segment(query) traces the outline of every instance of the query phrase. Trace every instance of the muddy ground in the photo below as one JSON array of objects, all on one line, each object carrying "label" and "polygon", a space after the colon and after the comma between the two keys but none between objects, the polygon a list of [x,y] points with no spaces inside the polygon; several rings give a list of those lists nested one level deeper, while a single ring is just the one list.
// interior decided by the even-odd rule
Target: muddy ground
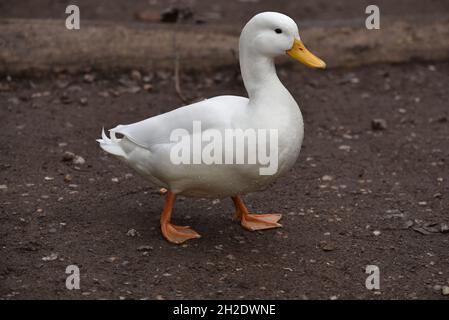
[{"label": "muddy ground", "polygon": [[[369,0],[306,0],[302,1],[254,0],[149,0],[118,0],[114,1],[98,0],[23,0],[19,1],[6,1],[0,2],[0,18],[45,18],[66,19],[65,9],[68,4],[76,4],[80,7],[81,19],[102,20],[112,20],[118,23],[142,21],[135,17],[143,13],[147,17],[144,21],[154,21],[155,16],[169,8],[188,9],[193,13],[192,17],[181,22],[186,23],[243,24],[257,12],[266,11],[278,11],[289,14],[296,21],[310,23],[326,23],[340,21],[347,24],[349,20],[363,21],[365,17],[365,8],[374,2]],[[397,19],[411,18],[418,23],[424,18],[432,18],[449,12],[449,2],[444,0],[400,0],[394,1],[378,0],[374,3],[379,6],[382,17]]]},{"label": "muddy ground", "polygon": [[[102,128],[135,121],[170,110],[180,104],[169,75],[159,74],[152,79],[153,90],[135,92],[144,85],[125,76],[111,78],[83,76],[63,76],[47,79],[14,79],[2,82],[0,118],[2,130],[0,165],[1,171],[1,241],[0,292],[1,298],[251,298],[424,298],[443,298],[440,287],[449,284],[449,233],[443,228],[449,223],[447,169],[449,127],[447,103],[448,99],[449,64],[384,65],[350,70],[309,71],[298,65],[292,69],[279,68],[282,79],[300,103],[305,119],[305,141],[300,157],[292,171],[264,192],[249,195],[244,198],[251,209],[258,212],[283,212],[283,229],[250,233],[231,220],[233,208],[229,199],[220,201],[179,199],[175,206],[174,222],[193,226],[204,237],[181,246],[170,245],[160,236],[158,220],[164,197],[115,158],[104,153],[95,143]],[[183,75],[183,91],[191,98],[221,94],[244,94],[237,71],[227,70],[209,74]],[[381,289],[377,295],[365,289],[365,265],[378,265],[381,271]],[[81,291],[65,290],[65,267],[74,263],[81,268]],[[85,158],[84,165],[63,160],[66,150]],[[387,129],[373,131],[371,122],[376,117],[387,121]]]},{"label": "muddy ground", "polygon": [[[232,218],[234,210],[230,199],[210,200],[179,198],[175,206],[174,223],[191,226],[203,236],[179,246],[167,243],[159,232],[159,216],[164,200],[158,191],[116,159],[102,151],[95,141],[100,135],[102,126],[109,128],[121,123],[130,123],[174,109],[182,104],[175,91],[172,74],[96,74],[94,70],[78,75],[57,74],[43,77],[20,78],[1,76],[0,87],[0,251],[0,299],[197,299],[444,299],[442,288],[449,285],[449,200],[448,196],[449,116],[449,63],[415,63],[395,65],[378,65],[352,69],[309,70],[299,64],[279,66],[279,76],[300,104],[305,123],[305,139],[299,159],[291,172],[265,191],[243,197],[252,212],[283,212],[283,228],[262,232],[246,232]],[[208,73],[180,73],[183,93],[191,100],[223,94],[245,94],[237,66]],[[28,7],[36,2],[0,2],[1,17],[57,17],[62,2],[48,2],[48,6]],[[338,11],[324,0],[309,8],[309,19],[348,19],[358,17],[359,8],[355,1],[331,3],[342,6]],[[446,1],[428,1],[425,6],[419,1],[398,1],[386,6],[384,12],[433,15],[448,8]],[[252,14],[255,3],[219,1],[221,22],[240,23]],[[90,1],[98,11],[83,10],[92,18],[133,20],[134,7],[125,10],[121,1],[114,2],[115,13],[101,10],[103,1]],[[65,286],[65,268],[73,263],[81,269],[81,290],[68,291]],[[380,269],[381,289],[375,292],[365,289],[366,265],[377,265]],[[301,18],[306,1],[279,8],[272,1],[257,4],[263,11],[271,6]],[[74,161],[67,152],[78,155]],[[196,9],[201,1],[193,2]]]}]

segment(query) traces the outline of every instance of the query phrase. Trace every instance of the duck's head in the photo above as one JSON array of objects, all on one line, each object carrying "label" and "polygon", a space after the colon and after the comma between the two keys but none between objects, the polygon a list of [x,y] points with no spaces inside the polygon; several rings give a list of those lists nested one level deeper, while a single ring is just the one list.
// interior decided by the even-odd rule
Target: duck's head
[{"label": "duck's head", "polygon": [[285,54],[287,54],[299,61],[310,67],[319,68],[325,68],[326,64],[320,59],[310,52],[304,45],[300,38],[298,28],[295,22],[289,17],[283,14],[275,12],[263,12],[255,16],[247,23],[242,31],[240,42],[240,49],[247,49],[249,54],[260,55],[272,58]]}]

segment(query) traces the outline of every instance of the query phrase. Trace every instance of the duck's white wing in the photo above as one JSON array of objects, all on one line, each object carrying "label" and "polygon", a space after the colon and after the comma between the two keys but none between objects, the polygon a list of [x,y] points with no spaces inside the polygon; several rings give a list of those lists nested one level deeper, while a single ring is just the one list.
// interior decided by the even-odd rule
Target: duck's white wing
[{"label": "duck's white wing", "polygon": [[247,106],[248,102],[247,98],[236,96],[220,96],[205,100],[186,106],[182,107],[166,113],[135,123],[127,125],[120,125],[110,131],[122,134],[135,143],[145,148],[149,149],[153,146],[159,144],[169,143],[171,133],[177,129],[184,129],[192,133],[193,121],[200,121],[202,131],[213,128],[218,129],[232,128],[232,121],[234,116],[245,114],[244,110]]}]

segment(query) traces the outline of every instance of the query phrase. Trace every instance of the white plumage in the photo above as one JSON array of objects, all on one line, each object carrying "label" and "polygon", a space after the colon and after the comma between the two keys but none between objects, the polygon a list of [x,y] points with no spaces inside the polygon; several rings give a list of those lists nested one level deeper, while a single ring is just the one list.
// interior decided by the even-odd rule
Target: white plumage
[{"label": "white plumage", "polygon": [[[255,16],[245,26],[240,37],[239,54],[242,76],[249,98],[234,96],[219,96],[189,105],[136,123],[118,126],[110,130],[111,139],[107,137],[103,130],[102,137],[98,141],[103,149],[121,159],[157,186],[166,188],[174,194],[181,194],[197,197],[233,197],[255,191],[265,187],[293,166],[299,154],[303,137],[303,119],[297,103],[277,77],[274,64],[274,57],[286,53],[311,66],[324,68],[324,63],[305,49],[296,50],[296,45],[302,44],[299,39],[298,28],[292,19],[280,13],[266,12]],[[170,151],[176,143],[170,140],[171,133],[177,129],[185,129],[193,136],[192,125],[194,121],[200,121],[203,133],[213,130],[223,133],[227,129],[275,129],[278,133],[278,171],[272,175],[260,175],[261,164],[174,164],[170,157]],[[124,135],[121,139],[116,138],[116,134]]]}]

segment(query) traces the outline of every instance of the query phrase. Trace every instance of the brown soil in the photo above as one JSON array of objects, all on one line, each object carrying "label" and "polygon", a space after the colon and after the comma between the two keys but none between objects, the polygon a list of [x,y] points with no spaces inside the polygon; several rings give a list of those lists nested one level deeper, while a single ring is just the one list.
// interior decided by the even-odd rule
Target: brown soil
[{"label": "brown soil", "polygon": [[[258,212],[282,212],[284,229],[250,233],[231,220],[233,210],[230,199],[221,201],[182,199],[177,201],[174,215],[175,223],[192,225],[204,237],[182,246],[171,245],[161,238],[158,221],[164,198],[119,161],[101,151],[96,142],[102,127],[135,121],[167,111],[180,104],[174,90],[171,78],[164,74],[154,77],[152,92],[122,93],[123,85],[117,80],[100,78],[89,84],[80,77],[2,81],[0,118],[3,132],[0,148],[1,183],[8,187],[1,193],[1,235],[0,294],[2,298],[158,298],[328,298],[334,295],[343,298],[441,298],[438,286],[448,285],[448,234],[433,230],[448,222],[447,176],[448,138],[447,84],[449,80],[449,63],[432,66],[422,65],[375,66],[351,70],[307,71],[300,66],[292,70],[279,69],[283,81],[300,102],[305,120],[305,142],[299,160],[291,172],[266,191],[245,197],[248,207]],[[183,75],[183,87],[186,93],[195,93],[195,97],[222,94],[244,94],[241,83],[233,70],[206,75]],[[364,288],[365,268],[369,264],[379,265],[381,272],[381,295],[375,295]],[[65,267],[76,263],[81,269],[81,291],[72,292],[65,289]],[[66,150],[85,157],[86,163],[77,167],[62,158]],[[382,131],[373,131],[370,124],[373,117],[386,119],[388,127]],[[41,259],[57,252],[58,258],[52,262]],[[133,88],[134,84],[122,76],[122,83]],[[134,237],[126,235],[131,228],[139,233]],[[88,104],[84,107],[78,100],[87,97]],[[73,181],[63,182],[66,174],[73,176]],[[142,251],[138,248],[143,245],[152,246]]]},{"label": "brown soil", "polygon": [[[175,205],[174,222],[181,225],[190,225],[204,237],[181,246],[169,244],[160,236],[159,217],[164,198],[144,180],[116,159],[104,153],[95,142],[103,128],[136,121],[165,112],[181,105],[170,74],[158,73],[150,80],[154,90],[135,92],[145,84],[126,75],[67,76],[63,74],[43,78],[0,80],[0,187],[0,299],[55,298],[71,298],[228,299],[254,298],[299,299],[345,299],[441,299],[441,287],[449,285],[449,269],[448,196],[449,118],[448,103],[449,63],[427,64],[417,63],[319,71],[307,70],[300,65],[278,67],[282,80],[299,102],[305,119],[305,141],[300,157],[291,172],[265,191],[245,196],[246,205],[255,212],[282,212],[284,228],[262,232],[246,232],[232,218],[234,211],[230,199],[215,201],[180,198]],[[183,74],[181,83],[185,94],[191,99],[227,94],[245,95],[236,65],[235,70],[221,70],[206,74]],[[55,17],[62,3],[45,1],[49,6],[32,9],[35,1],[29,1],[30,8],[8,2],[0,3],[1,16]],[[352,18],[357,11],[353,0],[338,9],[339,1],[319,1],[317,7],[311,6],[307,14],[313,19]],[[448,8],[445,1],[410,2],[398,1],[388,11],[401,15],[401,9],[437,12]],[[223,0],[221,14],[230,22],[243,23],[255,3],[229,4]],[[65,268],[71,264],[79,265],[81,272],[81,290],[68,291],[65,287]],[[378,265],[381,273],[381,289],[377,294],[365,288],[366,265]],[[63,159],[66,150],[82,156],[87,162],[77,165]],[[125,10],[114,2],[112,17],[129,18],[134,9]],[[387,128],[374,131],[371,121],[378,118],[385,119]],[[302,17],[303,2],[295,1],[292,16]],[[92,18],[108,18],[106,11],[86,12]],[[41,259],[53,255],[51,262]],[[260,4],[260,11],[269,9]]]}]

